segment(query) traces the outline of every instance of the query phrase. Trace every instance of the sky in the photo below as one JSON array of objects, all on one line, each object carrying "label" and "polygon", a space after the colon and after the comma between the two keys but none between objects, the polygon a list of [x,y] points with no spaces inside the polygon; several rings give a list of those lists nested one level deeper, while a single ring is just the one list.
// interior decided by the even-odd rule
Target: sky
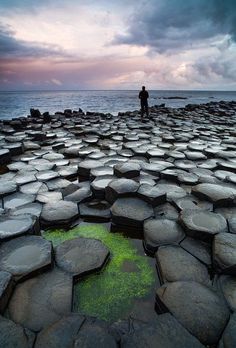
[{"label": "sky", "polygon": [[144,83],[149,89],[216,90],[236,90],[236,0],[230,0],[103,0],[40,0],[39,2],[31,0],[0,0],[0,90],[68,90],[95,89],[139,89]]}]

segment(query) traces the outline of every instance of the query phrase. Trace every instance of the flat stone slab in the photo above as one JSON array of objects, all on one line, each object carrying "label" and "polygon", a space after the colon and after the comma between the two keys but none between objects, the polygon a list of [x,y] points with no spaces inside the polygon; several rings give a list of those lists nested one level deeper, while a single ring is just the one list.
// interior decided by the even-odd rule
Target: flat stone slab
[{"label": "flat stone slab", "polygon": [[72,277],[68,274],[55,268],[54,270],[25,281],[22,283],[18,284],[10,301],[8,308],[10,318],[15,322],[34,331],[39,331],[71,312],[72,294]]},{"label": "flat stone slab", "polygon": [[159,184],[157,185],[160,190],[166,193],[167,199],[167,200],[171,201],[174,199],[181,198],[187,195],[186,191],[182,188],[179,186],[172,184]]},{"label": "flat stone slab", "polygon": [[102,166],[102,162],[101,162],[97,160],[85,160],[81,162],[80,162],[78,166],[78,175],[85,177],[89,177],[90,176],[90,172],[91,170]]},{"label": "flat stone slab", "polygon": [[152,206],[142,200],[138,198],[119,198],[114,203],[111,208],[112,220],[115,224],[121,225],[134,226],[132,227],[142,228],[145,220],[153,216],[154,212]]},{"label": "flat stone slab", "polygon": [[231,204],[236,197],[236,189],[233,188],[228,186],[223,186],[216,184],[204,183],[194,186],[192,189],[192,193],[198,197],[202,199],[206,199],[212,202],[216,206],[223,206],[229,204]]},{"label": "flat stone slab", "polygon": [[1,197],[16,192],[17,188],[17,184],[13,181],[0,181],[0,195]]},{"label": "flat stone slab", "polygon": [[141,348],[145,347],[150,348],[190,348],[203,348],[204,346],[193,336],[170,314],[166,313],[159,316],[156,322],[147,324],[141,323],[135,325],[134,332],[124,336],[121,342],[121,347],[128,348]]},{"label": "flat stone slab", "polygon": [[196,209],[187,209],[180,212],[179,220],[181,224],[184,228],[187,235],[191,237],[205,241],[211,241],[215,234],[221,233],[228,232],[228,228],[227,223],[225,219],[222,215],[207,211],[200,210]]},{"label": "flat stone slab", "polygon": [[44,329],[38,334],[36,339],[35,348],[68,348],[73,347],[73,343],[77,336],[79,331],[85,320],[85,318],[78,314],[74,313],[61,319]]},{"label": "flat stone slab", "polygon": [[64,270],[72,274],[74,278],[78,278],[84,275],[101,270],[108,258],[110,253],[106,246],[101,242],[99,240],[87,238],[74,238],[76,239],[69,240],[62,243],[56,248],[55,253],[55,257],[57,265]]},{"label": "flat stone slab", "polygon": [[52,170],[48,170],[44,171],[41,171],[37,174],[36,175],[37,180],[41,181],[43,182],[48,181],[52,179],[54,179],[58,177],[59,177],[59,173]]},{"label": "flat stone slab", "polygon": [[236,311],[236,279],[234,276],[226,275],[221,275],[219,278],[220,286],[224,296],[228,304],[232,311]]},{"label": "flat stone slab", "polygon": [[184,239],[185,235],[183,230],[180,225],[176,222],[168,219],[161,218],[159,219],[150,219],[144,222],[144,239],[145,247],[148,251],[153,252],[157,250],[159,246],[169,244],[177,244]]},{"label": "flat stone slab", "polygon": [[180,243],[180,246],[189,253],[191,254],[209,267],[210,267],[212,262],[211,250],[211,245],[202,241],[187,237]]},{"label": "flat stone slab", "polygon": [[33,215],[39,218],[40,215],[42,210],[42,204],[35,202],[36,203],[31,203],[21,206],[18,208],[11,210],[10,213],[13,216],[23,215],[28,214]]},{"label": "flat stone slab", "polygon": [[199,283],[191,281],[179,281],[165,284],[157,290],[157,300],[164,304],[179,322],[193,335],[201,342],[206,345],[212,345],[217,344],[226,325],[229,318],[229,311],[224,302],[217,294],[217,293],[205,286]]},{"label": "flat stone slab", "polygon": [[1,269],[0,274],[0,313],[2,314],[4,311],[7,305],[9,299],[12,293],[13,289],[13,280],[12,275],[8,272],[2,271]]},{"label": "flat stone slab", "polygon": [[138,183],[131,179],[122,178],[120,179],[114,180],[109,183],[105,190],[105,198],[108,202],[113,203],[117,198],[122,197],[133,195],[135,194],[139,187]]},{"label": "flat stone slab", "polygon": [[68,225],[79,216],[79,213],[77,204],[73,202],[60,200],[59,201],[55,201],[50,203],[46,203],[43,207],[43,208],[40,219],[43,224],[47,226],[64,225]]},{"label": "flat stone slab", "polygon": [[92,193],[90,189],[90,187],[81,187],[75,191],[65,196],[64,199],[66,201],[70,201],[78,203],[84,202],[90,198],[92,197]]},{"label": "flat stone slab", "polygon": [[107,201],[97,199],[95,200],[83,203],[80,203],[79,206],[80,215],[82,218],[86,218],[86,220],[103,221],[110,221],[111,218],[110,205]]},{"label": "flat stone slab", "polygon": [[17,208],[28,203],[31,203],[35,201],[35,196],[33,195],[25,194],[17,192],[17,193],[12,194],[7,196],[3,198],[4,206],[5,209],[12,209]]},{"label": "flat stone slab", "polygon": [[216,270],[222,273],[227,274],[236,275],[236,236],[235,234],[225,233],[221,233],[223,234],[216,235],[213,242],[213,260]]},{"label": "flat stone slab", "polygon": [[35,337],[34,333],[33,333],[19,325],[8,319],[1,316],[0,317],[0,347],[7,348],[33,348]]},{"label": "flat stone slab", "polygon": [[117,177],[121,178],[120,177],[128,178],[130,179],[139,176],[141,168],[139,164],[137,163],[129,162],[125,162],[127,163],[116,164],[114,167],[114,173]]},{"label": "flat stone slab", "polygon": [[8,239],[25,234],[31,234],[38,233],[39,231],[39,226],[38,226],[36,217],[31,215],[8,216],[3,215],[1,216],[0,217],[0,240]]},{"label": "flat stone slab", "polygon": [[157,263],[160,279],[162,283],[180,281],[195,281],[204,284],[208,284],[210,280],[208,272],[206,267],[198,260],[179,246],[164,246],[159,248],[155,255]]},{"label": "flat stone slab", "polygon": [[158,186],[158,185],[153,186],[146,184],[141,184],[137,192],[138,197],[142,198],[145,201],[155,207],[156,206],[162,204],[166,202],[166,192],[161,190]]},{"label": "flat stone slab", "polygon": [[1,244],[0,249],[0,268],[5,271],[10,272],[14,277],[14,279],[18,281],[36,274],[40,271],[42,271],[50,267],[52,262],[51,251],[52,253],[52,246],[50,242],[39,236],[23,236]]},{"label": "flat stone slab", "polygon": [[219,344],[219,348],[232,348],[236,347],[236,334],[235,336],[236,328],[236,315],[234,312],[231,316],[226,328],[223,333],[222,337]]},{"label": "flat stone slab", "polygon": [[62,193],[60,192],[54,191],[51,191],[47,192],[42,192],[37,195],[36,200],[41,203],[49,203],[62,200]]}]

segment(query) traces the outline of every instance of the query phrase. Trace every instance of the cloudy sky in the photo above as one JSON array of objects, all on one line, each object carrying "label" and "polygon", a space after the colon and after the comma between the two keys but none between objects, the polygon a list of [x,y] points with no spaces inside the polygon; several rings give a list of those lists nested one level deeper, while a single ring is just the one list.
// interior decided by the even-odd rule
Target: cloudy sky
[{"label": "cloudy sky", "polygon": [[144,83],[151,89],[185,89],[236,90],[236,0],[121,0],[117,1],[105,0],[46,0],[0,0],[0,90],[75,89],[137,89]]}]

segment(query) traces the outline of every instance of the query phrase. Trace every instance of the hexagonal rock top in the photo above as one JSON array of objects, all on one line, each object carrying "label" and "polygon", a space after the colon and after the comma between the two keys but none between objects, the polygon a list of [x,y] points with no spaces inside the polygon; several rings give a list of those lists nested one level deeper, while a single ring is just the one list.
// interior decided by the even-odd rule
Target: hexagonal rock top
[{"label": "hexagonal rock top", "polygon": [[38,226],[36,217],[28,214],[24,215],[14,216],[0,216],[0,240],[8,239],[25,234],[29,234],[38,233]]},{"label": "hexagonal rock top", "polygon": [[109,256],[109,251],[105,245],[100,241],[96,239],[84,238],[77,238],[63,242],[57,247],[55,251],[55,257],[57,265],[64,270],[72,274],[75,279],[79,277],[99,270],[103,267],[107,260]]},{"label": "hexagonal rock top", "polygon": [[205,199],[210,201],[214,203],[214,206],[223,206],[233,202],[233,201],[236,197],[236,189],[233,188],[228,186],[223,186],[215,184],[205,183],[201,184],[200,184],[193,187],[192,192],[193,194],[202,199]]},{"label": "hexagonal rock top", "polygon": [[179,221],[184,228],[186,232],[186,234],[194,238],[203,240],[204,241],[211,241],[215,234],[221,233],[228,232],[227,222],[223,216],[212,212],[195,209],[188,209],[182,211],[179,217]]},{"label": "hexagonal rock top", "polygon": [[89,177],[90,175],[90,171],[95,168],[100,167],[103,165],[102,162],[95,160],[85,160],[81,162],[80,162],[78,166],[78,175],[85,177]]},{"label": "hexagonal rock top", "polygon": [[0,195],[1,197],[5,195],[9,195],[8,194],[16,192],[17,188],[17,186],[15,182],[13,181],[3,181],[1,182],[0,180]]},{"label": "hexagonal rock top", "polygon": [[41,275],[25,281],[17,285],[8,305],[9,313],[10,318],[15,322],[34,331],[39,331],[56,321],[60,319],[65,315],[70,314],[71,310],[73,281],[71,275],[68,274],[56,268]]},{"label": "hexagonal rock top", "polygon": [[127,163],[116,164],[114,167],[114,173],[117,177],[132,178],[139,176],[141,168],[139,164],[138,163],[126,162]]},{"label": "hexagonal rock top", "polygon": [[32,348],[35,338],[35,334],[17,324],[12,321],[0,316],[0,347],[9,348]]},{"label": "hexagonal rock top", "polygon": [[58,201],[53,202],[49,203],[46,203],[43,208],[41,215],[41,220],[42,224],[47,226],[54,225],[68,225],[79,216],[79,213],[77,204],[73,202],[60,200]]},{"label": "hexagonal rock top", "polygon": [[146,184],[141,184],[139,188],[137,194],[138,196],[144,200],[149,203],[154,207],[160,204],[162,204],[166,202],[166,192],[162,190],[157,186],[159,185],[153,186]]},{"label": "hexagonal rock top", "polygon": [[139,184],[133,180],[124,178],[123,178],[111,181],[105,189],[105,197],[108,202],[112,203],[119,197],[130,195],[134,195],[137,190],[138,190],[139,186]]},{"label": "hexagonal rock top", "polygon": [[0,249],[0,269],[10,272],[14,276],[15,280],[21,280],[26,277],[32,276],[41,270],[44,270],[51,266],[52,261],[51,256],[52,246],[50,242],[39,236],[24,236],[1,244]]},{"label": "hexagonal rock top", "polygon": [[219,272],[227,274],[236,275],[236,235],[234,234],[227,233],[223,233],[216,236],[215,237],[213,243],[213,261],[216,268]]},{"label": "hexagonal rock top", "polygon": [[155,252],[159,246],[169,244],[177,244],[184,239],[185,235],[183,230],[181,226],[172,220],[167,219],[163,219],[151,219],[144,222],[144,241],[146,249],[151,252]]},{"label": "hexagonal rock top", "polygon": [[224,301],[214,291],[202,284],[192,281],[176,281],[178,282],[168,283],[165,284],[157,290],[157,300],[164,304],[174,316],[189,332],[200,340],[204,345],[216,345],[221,336],[222,333],[229,318],[230,313]]},{"label": "hexagonal rock top", "polygon": [[143,228],[144,221],[153,216],[154,212],[152,206],[142,200],[138,198],[119,198],[114,203],[111,208],[112,220],[115,224],[122,225],[126,225],[132,227]]},{"label": "hexagonal rock top", "polygon": [[194,281],[205,284],[209,284],[210,278],[206,266],[205,266],[193,256],[180,247],[178,246],[161,246],[155,254],[158,267],[159,275],[161,279],[162,283],[178,281],[182,280],[186,281],[189,280]]}]

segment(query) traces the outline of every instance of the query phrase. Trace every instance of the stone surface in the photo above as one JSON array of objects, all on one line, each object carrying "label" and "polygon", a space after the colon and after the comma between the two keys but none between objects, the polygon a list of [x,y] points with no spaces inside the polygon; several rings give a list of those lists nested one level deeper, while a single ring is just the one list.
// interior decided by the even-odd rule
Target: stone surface
[{"label": "stone surface", "polygon": [[231,316],[226,328],[223,333],[221,340],[219,344],[219,348],[232,348],[236,347],[236,334],[235,336],[236,328],[236,313],[233,313]]},{"label": "stone surface", "polygon": [[25,194],[17,192],[17,193],[12,194],[7,196],[3,199],[5,209],[12,209],[17,208],[28,203],[30,203],[34,202],[35,198],[35,196],[33,195]]},{"label": "stone surface", "polygon": [[224,302],[217,294],[217,293],[205,286],[196,282],[190,281],[179,281],[176,282],[165,284],[157,290],[157,295],[158,301],[161,301],[181,324],[193,335],[201,342],[206,345],[210,345],[217,344],[226,325],[229,318],[229,311]]},{"label": "stone surface", "polygon": [[2,197],[9,194],[16,192],[17,188],[17,186],[15,182],[13,181],[0,181],[0,196]]},{"label": "stone surface", "polygon": [[177,244],[184,239],[185,235],[183,230],[180,225],[175,222],[175,221],[163,218],[157,219],[150,219],[144,222],[144,243],[147,250],[151,252],[155,252],[159,246],[169,244]]},{"label": "stone surface", "polygon": [[187,237],[180,243],[181,247],[187,251],[198,259],[205,264],[210,267],[211,265],[211,245],[202,241]]},{"label": "stone surface", "polygon": [[173,282],[182,280],[187,281],[195,281],[204,284],[208,284],[210,279],[208,273],[207,268],[199,261],[193,256],[180,247],[178,246],[164,246],[159,248],[155,255],[157,263],[160,279],[162,283],[169,282]]},{"label": "stone surface", "polygon": [[143,228],[144,221],[153,216],[153,210],[151,205],[142,200],[138,198],[120,198],[115,201],[111,208],[112,221],[119,225],[125,225],[139,228]]},{"label": "stone surface", "polygon": [[227,274],[236,275],[236,235],[228,233],[222,233],[220,234],[215,236],[213,243],[213,259],[214,265],[217,271]]},{"label": "stone surface", "polygon": [[13,275],[15,280],[19,281],[27,277],[27,278],[36,274],[40,271],[43,271],[51,267],[52,259],[51,254],[52,248],[51,243],[43,238],[39,236],[23,236],[1,244],[0,249],[0,268],[5,271],[9,272]]},{"label": "stone surface", "polygon": [[159,185],[153,186],[146,184],[141,184],[139,188],[137,193],[138,197],[142,198],[144,200],[149,203],[153,206],[155,207],[156,206],[162,204],[166,202],[166,192],[162,191],[158,186]]},{"label": "stone surface", "polygon": [[130,196],[135,194],[139,187],[139,184],[133,180],[129,179],[116,179],[118,180],[114,180],[109,183],[105,190],[105,197],[108,202],[113,203],[117,198],[121,197]]},{"label": "stone surface", "polygon": [[72,294],[72,277],[69,275],[55,268],[54,270],[25,281],[17,286],[9,303],[8,309],[10,318],[16,323],[18,323],[25,327],[34,331],[39,331],[71,312]]},{"label": "stone surface", "polygon": [[87,238],[77,238],[63,242],[57,247],[55,251],[55,257],[57,265],[64,270],[72,274],[74,278],[78,279],[80,277],[93,272],[99,271],[103,267],[107,260],[109,256],[109,251],[105,245],[101,242],[99,240]]},{"label": "stone surface", "polygon": [[132,333],[126,335],[122,338],[121,347],[128,348],[144,348],[142,347],[151,348],[192,348],[201,348],[205,347],[182,326],[178,322],[172,315],[168,314],[162,314],[156,322],[149,324],[139,323]]},{"label": "stone surface", "polygon": [[64,225],[68,225],[79,216],[79,213],[77,204],[73,202],[60,200],[59,201],[55,201],[50,203],[46,203],[43,208],[41,215],[41,223],[46,226]]},{"label": "stone surface", "polygon": [[21,326],[6,318],[0,316],[0,347],[7,348],[33,348],[33,347],[35,336],[33,333],[28,330],[25,329]]},{"label": "stone surface", "polygon": [[39,226],[38,226],[36,217],[28,214],[27,215],[11,216],[6,216],[4,215],[0,216],[0,240],[8,239],[25,234],[35,234],[39,233]]},{"label": "stone surface", "polygon": [[179,221],[184,228],[187,234],[191,237],[205,241],[211,241],[215,234],[227,232],[228,230],[227,223],[222,215],[211,212],[196,209],[190,210],[192,209],[187,209],[182,211],[179,217]]},{"label": "stone surface", "polygon": [[236,278],[233,276],[225,275],[221,275],[219,278],[220,287],[227,302],[232,311],[235,311],[236,309]]},{"label": "stone surface", "polygon": [[192,192],[193,194],[202,199],[206,199],[214,203],[215,206],[223,206],[232,203],[236,196],[236,188],[214,184],[202,183],[204,184],[200,184],[193,187]]},{"label": "stone surface", "polygon": [[122,177],[130,179],[139,176],[141,168],[139,164],[137,163],[128,162],[124,163],[118,164],[114,166],[114,174],[118,177]]},{"label": "stone surface", "polygon": [[12,275],[8,272],[2,271],[1,269],[0,274],[0,313],[2,314],[4,311],[7,305],[9,299],[12,293],[13,289],[13,284]]},{"label": "stone surface", "polygon": [[82,187],[77,190],[67,195],[65,195],[64,200],[69,201],[70,201],[78,203],[84,202],[91,198],[92,197],[92,193],[89,187]]}]

